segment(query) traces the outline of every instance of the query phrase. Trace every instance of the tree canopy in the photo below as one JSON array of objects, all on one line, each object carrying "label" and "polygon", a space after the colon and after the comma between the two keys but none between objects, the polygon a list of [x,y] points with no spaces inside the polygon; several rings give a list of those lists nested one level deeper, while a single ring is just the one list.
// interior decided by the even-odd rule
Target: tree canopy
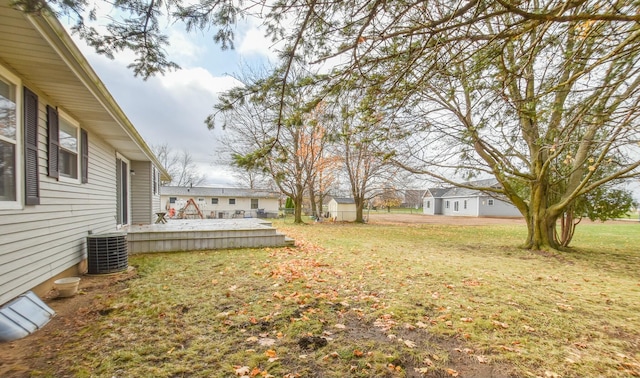
[{"label": "tree canopy", "polygon": [[281,66],[262,84],[271,87],[278,98],[277,115],[273,122],[278,129],[291,120],[287,99],[294,66],[320,65],[326,74],[314,82],[318,98],[327,98],[345,83],[355,83],[375,99],[378,112],[382,115],[378,142],[393,141],[385,158],[412,172],[428,175],[460,186],[465,184],[453,177],[494,176],[502,187],[482,189],[506,196],[524,215],[529,229],[526,248],[561,248],[555,229],[557,220],[579,201],[601,197],[594,194],[599,188],[638,176],[640,163],[639,97],[640,73],[640,3],[629,0],[527,0],[516,2],[504,0],[417,1],[393,0],[342,1],[292,0],[261,1],[203,0],[198,3],[128,0],[113,3],[116,15],[102,32],[86,23],[95,15],[83,0],[64,1],[18,0],[26,11],[38,12],[47,7],[76,16],[75,30],[99,51],[108,55],[128,47],[138,55],[131,68],[144,77],[176,67],[162,51],[168,40],[158,26],[161,18],[184,22],[188,28],[213,28],[213,39],[223,48],[233,47],[233,26],[243,17],[260,17],[270,38],[284,41]]}]

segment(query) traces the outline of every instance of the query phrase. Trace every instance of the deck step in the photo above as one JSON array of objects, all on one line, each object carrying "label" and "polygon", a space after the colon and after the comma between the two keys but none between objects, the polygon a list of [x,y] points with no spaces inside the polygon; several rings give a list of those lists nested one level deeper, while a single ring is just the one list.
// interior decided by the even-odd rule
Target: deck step
[{"label": "deck step", "polygon": [[210,220],[204,221],[194,221],[170,222],[167,224],[132,227],[127,234],[129,254],[160,252],[187,251],[240,248],[278,247],[289,245],[293,245],[284,234],[280,234],[270,223],[258,222],[214,222]]}]

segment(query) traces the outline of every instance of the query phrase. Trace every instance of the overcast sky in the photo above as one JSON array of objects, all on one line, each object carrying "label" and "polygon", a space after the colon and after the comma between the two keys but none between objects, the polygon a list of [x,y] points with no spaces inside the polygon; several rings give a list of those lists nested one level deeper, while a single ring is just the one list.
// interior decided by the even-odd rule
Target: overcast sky
[{"label": "overcast sky", "polygon": [[133,61],[132,53],[121,53],[112,60],[97,54],[75,35],[74,39],[110,92],[149,146],[168,143],[174,151],[189,150],[201,172],[206,178],[204,186],[229,186],[234,182],[227,168],[214,164],[218,157],[218,145],[215,137],[224,131],[217,129],[210,132],[204,123],[205,118],[212,113],[219,94],[239,84],[233,77],[245,66],[263,65],[275,60],[275,54],[270,48],[271,44],[259,29],[258,22],[244,24],[236,29],[236,50],[222,51],[213,41],[209,33],[187,33],[175,28],[170,29],[170,46],[167,50],[169,58],[182,66],[181,70],[144,80],[134,77],[132,71],[126,67]]}]

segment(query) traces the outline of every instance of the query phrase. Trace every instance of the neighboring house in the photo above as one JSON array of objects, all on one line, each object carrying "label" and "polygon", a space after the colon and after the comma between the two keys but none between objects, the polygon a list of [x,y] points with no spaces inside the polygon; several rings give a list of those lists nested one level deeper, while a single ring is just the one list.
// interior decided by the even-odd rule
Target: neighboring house
[{"label": "neighboring house", "polygon": [[430,188],[425,192],[423,200],[423,213],[429,215],[442,215],[443,211],[443,201],[442,196],[451,188]]},{"label": "neighboring house", "polygon": [[215,218],[219,219],[253,217],[268,218],[277,217],[280,205],[280,194],[272,191],[256,189],[229,188],[187,187],[164,186],[160,187],[162,205],[165,210],[175,209],[176,216],[180,215],[180,210],[185,208],[189,199],[193,199],[205,218]]},{"label": "neighboring house", "polygon": [[328,206],[329,217],[335,221],[343,221],[352,222],[356,220],[356,206],[355,202],[353,198],[342,198],[334,197],[329,201]]},{"label": "neighboring house", "polygon": [[117,104],[57,19],[46,15],[29,16],[11,8],[9,0],[0,1],[0,305],[32,288],[40,296],[50,290],[52,280],[61,276],[82,273],[86,255],[86,239],[89,234],[109,233],[132,223],[152,223],[155,212],[161,209],[159,190],[160,175],[167,176],[161,165]]},{"label": "neighboring house", "polygon": [[[452,188],[440,188],[428,189],[425,194],[423,201],[423,214],[433,215],[468,216],[481,217],[518,217],[522,216],[518,209],[506,199],[498,196],[475,189],[454,187]],[[482,180],[469,183],[470,185],[480,187],[497,187],[498,183],[494,178],[487,180]]]}]

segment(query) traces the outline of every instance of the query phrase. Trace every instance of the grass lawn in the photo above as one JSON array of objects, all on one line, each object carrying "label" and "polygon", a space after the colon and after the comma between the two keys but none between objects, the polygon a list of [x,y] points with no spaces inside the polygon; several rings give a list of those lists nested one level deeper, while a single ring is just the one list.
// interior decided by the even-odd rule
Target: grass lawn
[{"label": "grass lawn", "polygon": [[581,224],[574,240],[575,252],[552,254],[531,252],[516,248],[526,237],[522,226],[367,225],[321,224],[299,225],[275,223],[279,229],[297,240],[297,248],[232,250],[131,256],[130,262],[140,273],[117,295],[103,297],[94,313],[95,319],[62,347],[52,373],[43,370],[42,375],[63,373],[74,376],[123,377],[346,377],[619,377],[640,376],[640,232],[638,224]]}]

